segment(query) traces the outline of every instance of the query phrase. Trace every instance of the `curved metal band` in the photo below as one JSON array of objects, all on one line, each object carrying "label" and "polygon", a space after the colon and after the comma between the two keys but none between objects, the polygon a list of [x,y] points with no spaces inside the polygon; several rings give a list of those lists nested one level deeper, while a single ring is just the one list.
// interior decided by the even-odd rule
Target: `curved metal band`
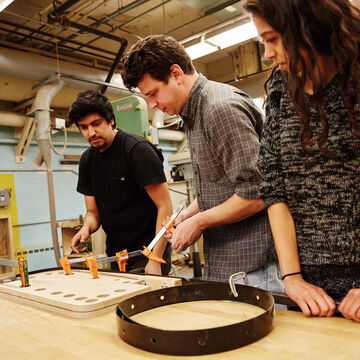
[{"label": "curved metal band", "polygon": [[[251,343],[267,335],[275,327],[274,308],[274,300],[271,294],[263,290],[243,285],[235,285],[239,296],[235,297],[226,283],[209,282],[191,285],[172,287],[149,292],[125,300],[119,303],[116,310],[118,335],[127,343],[136,347],[152,352],[173,355],[200,355],[221,352],[237,348]],[[132,316],[151,309],[172,304],[186,302],[203,300],[227,300],[247,303],[263,308],[265,312],[251,319],[230,325],[206,329],[194,330],[164,330],[143,325],[132,320]]]}]

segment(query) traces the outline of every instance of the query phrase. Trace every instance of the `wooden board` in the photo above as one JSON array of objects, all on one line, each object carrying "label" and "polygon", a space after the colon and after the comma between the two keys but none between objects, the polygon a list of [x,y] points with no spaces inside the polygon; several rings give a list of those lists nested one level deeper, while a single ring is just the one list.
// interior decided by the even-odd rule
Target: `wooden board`
[{"label": "wooden board", "polygon": [[51,271],[38,273],[29,276],[30,287],[21,287],[21,281],[18,280],[6,283],[0,285],[0,293],[7,298],[11,297],[14,301],[25,303],[44,308],[50,311],[62,313],[71,317],[81,318],[94,316],[98,314],[113,310],[116,304],[118,304],[122,299],[142,293],[150,290],[150,286],[142,283],[135,279],[117,276],[103,276],[100,274],[98,279],[93,279],[89,272],[73,271],[73,275],[65,275],[63,270]]},{"label": "wooden board", "polygon": [[[81,227],[80,223],[80,219],[74,219],[64,222],[58,222],[56,226],[61,228],[62,240],[63,251],[63,255],[69,257],[72,253],[71,245],[71,241],[75,234],[79,231]],[[91,248],[94,248],[92,240],[91,236],[91,234],[87,240],[88,241],[92,243],[90,244]],[[96,255],[100,254],[100,252],[93,251],[95,250],[93,249],[90,250]],[[105,239],[102,241],[105,242]]]},{"label": "wooden board", "polygon": [[[87,247],[92,250],[87,252],[79,255],[72,252],[71,245],[71,241],[75,234],[79,231],[81,227],[79,218],[63,222],[57,222],[57,227],[61,227],[62,242],[63,252],[63,256],[67,256],[69,259],[78,258],[83,256],[83,254],[87,254],[90,252],[96,255],[104,254],[106,250],[106,236],[101,226],[97,231],[91,234],[87,240]],[[108,264],[98,264],[98,269],[107,269],[109,268]],[[86,268],[85,263],[80,263],[76,266],[78,266]]]},{"label": "wooden board", "polygon": [[29,280],[30,286],[23,288],[20,280],[0,284],[0,297],[14,301],[21,304],[27,304],[44,309],[51,312],[60,313],[73,318],[84,318],[97,316],[104,313],[114,311],[116,305],[122,300],[141,293],[165,287],[181,285],[181,279],[175,278],[168,278],[148,275],[144,276],[132,274],[121,273],[99,272],[99,278],[94,280],[88,270],[73,270],[73,275],[65,275],[64,271],[60,270],[40,272],[29,276]]},{"label": "wooden board", "polygon": [[[0,259],[10,259],[10,260],[14,259],[14,255],[13,236],[12,230],[11,215],[0,215]],[[4,266],[0,266],[0,279],[6,278],[10,276],[15,274],[15,269],[10,267]]]},{"label": "wooden board", "polygon": [[[32,360],[36,359],[45,360],[87,360],[91,359],[102,360],[114,359],[149,360],[157,359],[166,360],[182,359],[191,360],[195,359],[202,360],[284,360],[359,359],[360,349],[360,324],[341,318],[307,318],[301,313],[284,310],[276,310],[276,327],[269,335],[250,345],[234,350],[210,355],[181,357],[156,354],[141,350],[125,343],[118,337],[114,312],[87,319],[77,319],[65,317],[60,314],[51,314],[40,309],[14,303],[0,298],[0,359]],[[157,308],[158,312],[153,314],[152,325],[166,323],[173,324],[178,321],[178,317],[174,317],[164,308]],[[211,307],[206,303],[207,310],[214,315],[230,318],[235,314],[232,306]],[[186,303],[182,316],[188,323],[189,327],[195,326],[193,320],[198,312],[204,307],[201,301],[197,307],[190,310]]]}]

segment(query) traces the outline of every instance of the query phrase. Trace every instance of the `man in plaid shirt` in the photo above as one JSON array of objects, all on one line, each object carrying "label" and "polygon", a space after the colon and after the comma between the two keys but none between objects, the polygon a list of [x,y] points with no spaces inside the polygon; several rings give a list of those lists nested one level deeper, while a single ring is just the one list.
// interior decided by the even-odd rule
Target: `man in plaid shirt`
[{"label": "man in plaid shirt", "polygon": [[258,198],[258,189],[261,178],[257,165],[260,138],[263,125],[263,116],[248,95],[236,88],[220,83],[207,80],[203,75],[197,73],[184,48],[174,38],[164,35],[152,35],[136,43],[130,50],[123,62],[124,66],[122,74],[125,86],[130,89],[138,88],[147,97],[150,108],[158,108],[170,115],[179,114],[184,121],[190,150],[197,194],[196,200],[178,216],[176,229],[170,240],[174,250],[180,252],[196,242],[203,233],[204,241],[204,255],[205,259],[204,278],[210,280],[227,281],[231,274],[242,271],[247,273],[251,285],[274,291],[282,291],[281,275],[277,263],[270,229],[263,201]]}]

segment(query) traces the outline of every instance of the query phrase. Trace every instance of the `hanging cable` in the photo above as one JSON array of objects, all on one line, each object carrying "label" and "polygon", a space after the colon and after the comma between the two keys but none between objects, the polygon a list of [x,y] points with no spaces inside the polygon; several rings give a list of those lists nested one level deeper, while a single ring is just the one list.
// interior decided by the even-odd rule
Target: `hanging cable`
[{"label": "hanging cable", "polygon": [[64,132],[64,144],[63,148],[61,152],[58,152],[55,148],[52,142],[51,135],[49,131],[49,139],[50,145],[53,151],[58,155],[63,155],[66,149],[67,143],[67,132],[66,127],[63,128]]}]

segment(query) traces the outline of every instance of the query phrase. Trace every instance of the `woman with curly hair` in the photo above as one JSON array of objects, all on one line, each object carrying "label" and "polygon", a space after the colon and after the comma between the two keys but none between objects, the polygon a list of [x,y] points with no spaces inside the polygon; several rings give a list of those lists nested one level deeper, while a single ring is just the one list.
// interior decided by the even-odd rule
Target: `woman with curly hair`
[{"label": "woman with curly hair", "polygon": [[335,300],[341,301],[338,310],[347,318],[360,322],[360,63],[360,11],[347,0],[248,0],[245,5],[246,10],[251,13],[259,34],[264,41],[266,58],[274,61],[274,69],[266,84],[266,119],[261,145],[259,163],[263,178],[259,193],[266,205],[287,295],[297,303],[306,316],[332,316],[336,308]]}]

